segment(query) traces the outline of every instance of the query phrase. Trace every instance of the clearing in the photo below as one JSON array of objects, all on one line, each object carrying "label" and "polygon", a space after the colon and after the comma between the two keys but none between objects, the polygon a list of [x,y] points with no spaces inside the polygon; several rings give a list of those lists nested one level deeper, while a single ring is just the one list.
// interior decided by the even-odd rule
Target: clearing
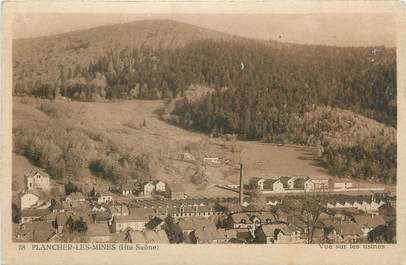
[{"label": "clearing", "polygon": [[[59,126],[90,131],[107,136],[114,144],[128,147],[148,150],[154,154],[158,161],[155,178],[165,181],[169,184],[176,182],[183,184],[189,196],[198,197],[222,197],[239,196],[235,192],[219,189],[215,185],[237,184],[239,177],[238,165],[239,155],[239,150],[246,149],[242,157],[245,182],[251,177],[259,176],[290,175],[329,176],[328,172],[319,165],[313,149],[308,147],[288,146],[281,146],[256,142],[229,141],[217,138],[211,138],[203,134],[183,129],[170,124],[160,119],[158,113],[164,106],[164,102],[156,100],[124,100],[99,103],[91,102],[56,102],[57,108],[63,111],[56,117],[51,117],[38,108],[43,99],[13,97],[13,128],[27,126]],[[191,182],[191,177],[202,164],[202,159],[205,155],[230,160],[229,165],[223,162],[218,165],[206,165],[207,184],[196,185]],[[23,174],[32,167],[26,159],[18,155],[13,155],[13,191],[21,190]],[[80,177],[80,181],[89,183],[106,188],[108,182],[98,180],[87,171]],[[180,160],[179,156],[185,152],[190,152],[196,157],[196,161],[189,162]]]}]

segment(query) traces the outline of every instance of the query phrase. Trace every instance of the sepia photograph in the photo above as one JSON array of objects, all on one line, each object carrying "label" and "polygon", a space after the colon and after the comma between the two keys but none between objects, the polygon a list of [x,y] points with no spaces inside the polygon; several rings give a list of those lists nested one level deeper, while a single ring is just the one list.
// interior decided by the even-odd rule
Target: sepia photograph
[{"label": "sepia photograph", "polygon": [[[205,244],[282,244],[355,243],[396,243],[396,173],[397,147],[396,60],[394,19],[386,15],[225,15],[126,15],[90,15],[80,19],[78,14],[29,14],[15,18],[13,42],[13,106],[12,205],[13,241],[18,242],[87,242]],[[380,35],[369,35],[368,28],[376,30],[377,26],[383,28]],[[58,25],[41,28],[35,25],[48,25],[58,17]],[[365,23],[359,30],[352,25],[359,20]]]},{"label": "sepia photograph", "polygon": [[194,246],[194,252],[214,244],[217,252],[232,246],[277,248],[285,246],[285,251],[296,246],[324,249],[358,249],[381,251],[402,242],[397,217],[405,209],[397,207],[398,188],[398,128],[401,124],[398,96],[404,97],[404,91],[399,92],[399,41],[396,16],[388,12],[304,13],[218,12],[175,12],[169,9],[164,12],[57,12],[16,12],[10,19],[10,70],[10,106],[10,185],[1,185],[10,198],[2,206],[9,214],[2,219],[10,222],[9,240],[21,254],[25,251],[129,251],[158,252],[167,245]]}]

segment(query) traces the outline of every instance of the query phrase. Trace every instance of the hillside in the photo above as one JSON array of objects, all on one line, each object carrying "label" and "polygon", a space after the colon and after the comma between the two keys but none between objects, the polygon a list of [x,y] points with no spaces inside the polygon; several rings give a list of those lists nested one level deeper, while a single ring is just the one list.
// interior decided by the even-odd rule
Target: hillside
[{"label": "hillside", "polygon": [[[378,52],[373,53],[370,47],[347,48],[290,44],[247,39],[178,22],[166,20],[147,20],[124,24],[107,26],[46,37],[13,41],[13,58],[14,92],[17,96],[26,94],[44,98],[51,98],[62,96],[81,101],[101,101],[115,99],[159,99],[183,96],[190,86],[210,87],[217,89],[229,88],[234,89],[240,94],[249,89],[266,97],[269,105],[286,105],[297,109],[313,104],[347,109],[392,126],[396,127],[396,49],[378,47]],[[242,72],[241,65],[242,61],[245,66]]]},{"label": "hillside", "polygon": [[[82,168],[116,183],[123,178],[147,178],[155,176],[163,168],[173,175],[184,173],[189,176],[199,174],[199,164],[180,164],[174,168],[166,163],[169,149],[177,153],[190,149],[197,142],[186,144],[181,148],[166,147],[165,131],[158,130],[151,134],[143,134],[151,125],[147,118],[158,109],[152,100],[169,102],[165,117],[168,122],[188,130],[178,129],[179,139],[184,142],[191,130],[221,137],[227,134],[236,134],[240,140],[261,140],[265,142],[306,145],[316,147],[321,158],[321,164],[334,175],[392,183],[396,182],[396,127],[397,123],[396,88],[396,49],[383,47],[337,47],[301,45],[247,39],[168,20],[146,20],[79,31],[40,38],[13,41],[14,96],[25,96],[14,111],[17,117],[32,117],[22,123],[16,118],[14,129],[15,150],[57,177],[70,178],[83,175]],[[137,106],[146,110],[132,114],[132,104],[128,100],[137,100]],[[155,115],[152,124],[157,125]],[[227,169],[222,175],[230,175]]]},{"label": "hillside", "polygon": [[[83,102],[55,102],[43,99],[14,97],[13,102],[13,139],[15,155],[13,159],[13,181],[16,192],[22,184],[22,177],[26,170],[38,166],[44,168],[57,183],[70,180],[81,184],[86,183],[93,185],[106,185],[123,181],[128,178],[145,179],[160,179],[170,184],[181,182],[187,189],[189,195],[210,197],[225,196],[237,196],[237,193],[216,188],[215,185],[238,184],[239,172],[236,166],[239,152],[242,148],[246,148],[248,154],[244,157],[246,181],[252,176],[267,175],[308,175],[312,176],[329,175],[326,169],[317,164],[317,158],[313,148],[271,145],[258,142],[232,141],[219,138],[211,138],[203,134],[186,130],[167,123],[161,120],[157,113],[165,104],[161,101],[130,100],[105,103]],[[193,183],[191,178],[201,165],[203,155],[219,156],[224,159],[231,159],[232,163],[206,167],[207,178],[200,184]],[[89,167],[96,161],[110,161],[102,166],[115,165],[115,170],[99,175],[98,182],[94,177],[98,172],[89,171]],[[197,161],[183,161],[178,157],[185,152],[191,152]],[[135,160],[143,154],[147,160],[135,166],[128,157],[129,153]],[[68,168],[72,162],[78,171],[72,176]],[[145,119],[147,126],[141,126]],[[19,155],[29,158],[30,162]],[[143,167],[144,162],[149,166]]]},{"label": "hillside", "polygon": [[339,176],[348,176],[355,179],[374,180],[389,183],[396,183],[397,143],[396,129],[350,111],[327,106],[308,106],[298,110],[287,105],[269,107],[269,100],[265,97],[259,98],[254,94],[246,94],[244,98],[258,98],[255,104],[234,105],[229,103],[228,97],[238,97],[233,90],[208,94],[197,101],[178,100],[172,113],[167,119],[173,123],[184,127],[206,132],[213,135],[236,134],[243,139],[261,139],[266,143],[297,144],[317,147],[320,158],[320,164],[329,170],[331,174]]},{"label": "hillside", "polygon": [[182,47],[190,42],[209,39],[216,40],[223,40],[237,38],[226,34],[211,30],[201,28],[184,23],[167,20],[146,20],[129,23],[105,26],[56,35],[29,39],[19,39],[13,40],[13,69],[15,81],[19,81],[24,82],[40,80],[53,82],[59,78],[62,67],[67,73],[68,69],[74,70],[78,67],[83,67],[96,60],[100,57],[113,50],[121,50],[126,48],[137,49],[143,46],[152,48],[156,50],[163,49],[171,49]]}]

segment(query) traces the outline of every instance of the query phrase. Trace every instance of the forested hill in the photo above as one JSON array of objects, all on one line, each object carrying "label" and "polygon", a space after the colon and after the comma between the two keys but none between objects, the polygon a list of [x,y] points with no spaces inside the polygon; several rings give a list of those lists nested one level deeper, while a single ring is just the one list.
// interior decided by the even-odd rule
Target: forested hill
[{"label": "forested hill", "polygon": [[238,38],[223,33],[194,26],[184,23],[167,20],[143,20],[129,23],[104,26],[44,37],[21,39],[17,39],[13,40],[13,61],[14,77],[15,81],[26,84],[33,83],[38,80],[42,80],[45,82],[54,82],[59,80],[61,71],[65,73],[66,76],[73,75],[77,68],[84,67],[110,52],[116,52],[125,48],[134,49],[138,49],[142,47],[148,47],[156,50],[163,49],[171,49],[183,46],[193,41],[205,40],[206,39],[216,40]]},{"label": "forested hill", "polygon": [[[15,93],[51,98],[61,94],[75,100],[90,101],[119,98],[146,98],[150,99],[182,96],[191,84],[205,85],[214,88],[236,90],[245,100],[240,103],[254,104],[258,98],[266,97],[268,106],[288,105],[298,111],[311,104],[332,106],[347,109],[392,126],[396,126],[396,50],[383,47],[348,48],[300,45],[251,40],[201,28],[183,23],[166,20],[151,20],[96,28],[42,38],[18,40],[14,41],[13,60]],[[254,91],[248,99],[245,91]],[[236,96],[229,100],[238,100]],[[245,69],[240,69],[243,62]]]}]

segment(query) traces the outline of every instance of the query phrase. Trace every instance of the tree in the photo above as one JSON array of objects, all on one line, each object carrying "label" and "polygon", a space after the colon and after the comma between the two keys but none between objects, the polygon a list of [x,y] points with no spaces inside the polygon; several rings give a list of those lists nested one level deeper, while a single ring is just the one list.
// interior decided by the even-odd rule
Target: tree
[{"label": "tree", "polygon": [[319,225],[320,225],[318,221],[323,208],[319,200],[318,200],[314,198],[305,198],[302,204],[301,212],[305,223],[307,227],[308,235],[308,242],[309,244],[313,243],[313,237],[315,229],[319,227]]},{"label": "tree", "polygon": [[80,191],[79,190],[79,188],[70,181],[66,184],[65,185],[65,194],[68,195],[72,193]]},{"label": "tree", "polygon": [[88,228],[87,223],[82,219],[84,218],[80,217],[79,220],[75,220],[73,223],[73,231],[75,231],[82,234],[86,233],[86,232]]},{"label": "tree", "polygon": [[243,122],[243,126],[242,131],[243,129],[243,135],[245,139],[248,139],[250,137],[251,133],[251,127],[250,129],[251,123],[251,114],[250,109],[251,108],[247,107],[244,113]]},{"label": "tree", "polygon": [[182,232],[178,226],[179,225],[175,224],[173,217],[172,218],[169,214],[165,219],[164,221],[165,223],[165,230],[167,235],[170,242],[171,243],[180,243],[183,241],[183,237]]}]

